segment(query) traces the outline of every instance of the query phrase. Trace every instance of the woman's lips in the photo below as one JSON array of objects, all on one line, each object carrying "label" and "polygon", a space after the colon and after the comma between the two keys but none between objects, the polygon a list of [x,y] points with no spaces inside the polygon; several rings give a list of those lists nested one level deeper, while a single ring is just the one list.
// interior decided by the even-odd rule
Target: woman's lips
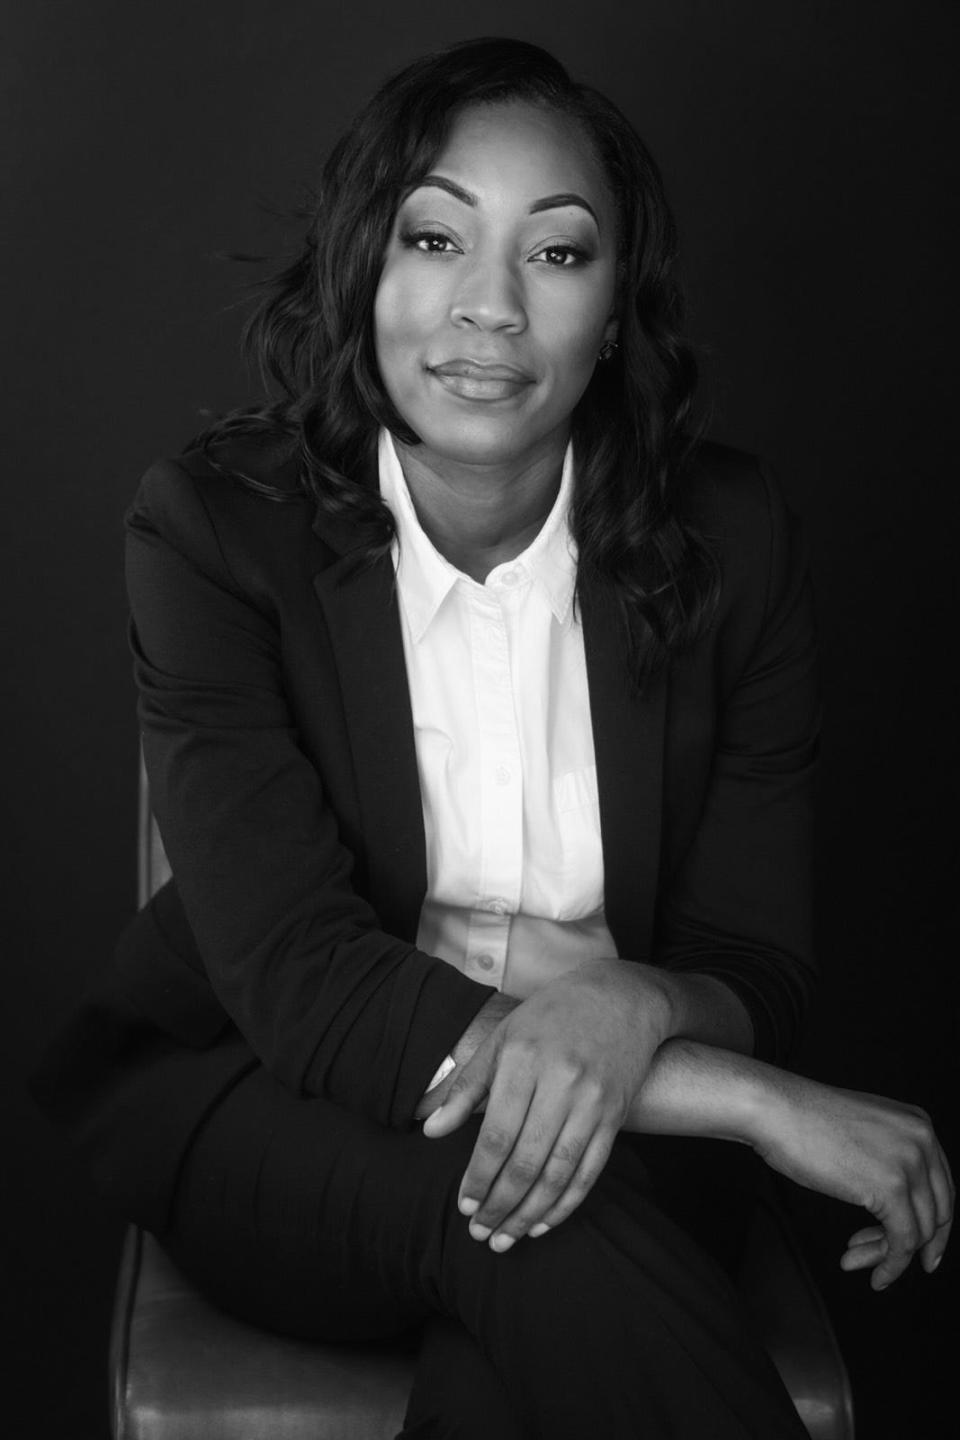
[{"label": "woman's lips", "polygon": [[490,365],[465,359],[456,359],[429,368],[430,373],[450,392],[468,400],[491,401],[513,398],[534,382],[533,378],[512,366],[495,364]]}]

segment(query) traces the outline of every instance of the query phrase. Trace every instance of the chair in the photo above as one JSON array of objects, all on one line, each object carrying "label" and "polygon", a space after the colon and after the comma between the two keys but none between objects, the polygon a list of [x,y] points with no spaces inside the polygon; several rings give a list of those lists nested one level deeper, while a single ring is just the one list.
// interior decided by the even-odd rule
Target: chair
[{"label": "chair", "polygon": [[[416,1359],[409,1345],[310,1344],[264,1332],[225,1315],[203,1298],[174,1266],[151,1235],[131,1226],[126,1237],[115,1302],[110,1352],[113,1440],[309,1440],[393,1440],[401,1427]],[[824,1305],[787,1224],[773,1205],[762,1202],[753,1217],[739,1277],[739,1288],[812,1440],[854,1440],[852,1389]],[[141,765],[138,897],[142,905],[171,874],[150,808],[146,778]]]}]

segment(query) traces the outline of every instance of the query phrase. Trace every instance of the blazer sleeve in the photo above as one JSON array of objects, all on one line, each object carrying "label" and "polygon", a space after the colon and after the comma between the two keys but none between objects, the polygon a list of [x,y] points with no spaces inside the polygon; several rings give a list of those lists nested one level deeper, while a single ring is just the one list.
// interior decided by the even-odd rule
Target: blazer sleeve
[{"label": "blazer sleeve", "polygon": [[[317,769],[298,744],[297,725],[284,688],[279,625],[268,586],[238,585],[227,562],[200,482],[167,460],[149,470],[126,517],[126,569],[139,719],[153,806],[174,875],[174,887],[212,989],[258,1058],[286,1087],[299,1094],[324,1095],[391,1127],[410,1125],[414,1108],[442,1059],[492,992],[379,927],[377,915],[351,884],[352,856],[343,844]],[[169,894],[158,901],[169,917],[177,903]]]},{"label": "blazer sleeve", "polygon": [[728,678],[722,688],[715,753],[705,801],[693,842],[660,904],[658,959],[670,969],[714,975],[740,997],[754,1024],[754,1055],[780,1065],[791,1059],[816,975],[813,942],[813,788],[820,733],[821,705],[814,612],[806,550],[801,528],[768,470],[761,463],[762,497],[758,523],[733,536],[734,563],[761,575],[763,584],[733,584],[735,614],[726,618],[732,632],[748,637],[724,662]]}]

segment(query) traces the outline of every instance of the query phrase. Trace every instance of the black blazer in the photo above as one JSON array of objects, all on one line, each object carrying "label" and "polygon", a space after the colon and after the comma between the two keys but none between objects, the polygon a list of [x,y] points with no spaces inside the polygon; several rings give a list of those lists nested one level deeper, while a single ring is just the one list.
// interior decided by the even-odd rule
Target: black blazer
[{"label": "black blazer", "polygon": [[[127,514],[127,570],[140,722],[153,803],[175,878],[132,920],[110,964],[97,968],[82,1010],[52,1046],[33,1092],[69,1129],[104,1190],[132,1217],[161,1228],[180,1157],[198,1121],[236,1077],[260,1062],[295,1093],[326,1096],[387,1126],[404,1128],[435,1069],[492,991],[414,946],[426,878],[421,802],[397,603],[389,559],[359,569],[350,558],[359,538],[349,523],[330,523],[296,488],[293,462],[261,446],[235,446],[211,463],[196,451],[149,469]],[[622,631],[611,600],[599,588],[584,587],[582,614],[598,776],[608,926],[623,957],[719,976],[744,1000],[753,1021],[756,1054],[779,1063],[788,1058],[811,984],[811,782],[819,720],[812,604],[799,528],[766,470],[739,452],[705,444],[685,484],[683,503],[716,544],[723,575],[719,614],[697,645],[639,697],[626,682]],[[290,490],[290,503],[271,501],[237,480],[231,469]]]}]

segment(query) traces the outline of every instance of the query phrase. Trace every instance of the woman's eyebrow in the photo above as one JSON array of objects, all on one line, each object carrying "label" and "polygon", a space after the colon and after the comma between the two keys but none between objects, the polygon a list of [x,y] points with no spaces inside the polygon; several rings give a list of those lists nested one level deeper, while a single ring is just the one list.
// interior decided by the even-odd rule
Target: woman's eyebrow
[{"label": "woman's eyebrow", "polygon": [[545,197],[535,202],[531,205],[529,213],[533,214],[551,209],[575,206],[582,208],[590,214],[599,230],[600,224],[597,214],[591,205],[582,197],[575,193],[565,192]]},{"label": "woman's eyebrow", "polygon": [[[556,208],[576,206],[586,210],[592,217],[599,231],[600,223],[594,208],[581,196],[573,192],[562,192],[539,199],[531,205],[528,213],[533,214]],[[463,203],[475,208],[479,202],[478,196],[460,186],[455,182],[443,176],[430,174],[407,190],[404,199],[420,188],[428,186],[444,190]]]}]

